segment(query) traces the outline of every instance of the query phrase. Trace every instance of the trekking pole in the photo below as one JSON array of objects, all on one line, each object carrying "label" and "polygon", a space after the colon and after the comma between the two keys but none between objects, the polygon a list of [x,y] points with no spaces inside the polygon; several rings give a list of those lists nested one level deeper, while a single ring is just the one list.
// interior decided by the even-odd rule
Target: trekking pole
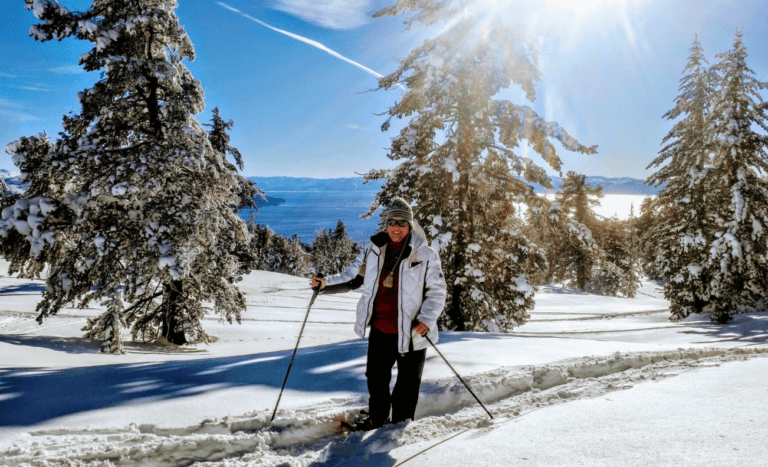
[{"label": "trekking pole", "polygon": [[458,378],[472,395],[475,399],[482,407],[492,420],[494,418],[490,411],[488,410],[475,394],[470,387],[462,378],[444,356],[427,335],[423,335],[427,340],[437,352],[440,356],[451,369]]},{"label": "trekking pole", "polygon": [[270,423],[274,421],[276,414],[284,389],[292,366],[298,349],[299,345],[309,314],[311,308],[320,290],[320,286],[316,286],[318,287],[313,288],[313,293],[300,331],[295,348],[285,375],[279,395],[278,399],[271,418]]}]

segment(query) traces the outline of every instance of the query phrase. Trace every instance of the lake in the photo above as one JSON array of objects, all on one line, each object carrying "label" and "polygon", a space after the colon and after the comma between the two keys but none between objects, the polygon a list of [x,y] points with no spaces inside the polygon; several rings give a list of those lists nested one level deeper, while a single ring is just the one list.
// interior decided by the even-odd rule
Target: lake
[{"label": "lake", "polygon": [[[256,222],[263,225],[268,225],[278,234],[289,237],[296,233],[304,243],[310,243],[319,228],[334,229],[339,218],[344,222],[352,239],[366,245],[370,236],[376,232],[379,220],[378,212],[368,219],[360,219],[360,215],[366,213],[375,196],[375,191],[366,191],[268,191],[269,198],[279,198],[286,201],[277,205],[262,206],[256,214]],[[645,198],[652,195],[622,194],[607,194],[601,201],[601,205],[594,209],[597,214],[607,217],[616,216],[620,219],[627,219],[630,212],[630,206],[634,205],[635,217],[639,216],[640,205]],[[247,221],[250,210],[241,210],[240,215]],[[546,195],[551,199],[555,195]]]},{"label": "lake", "polygon": [[[376,231],[380,217],[376,213],[370,219],[360,219],[360,215],[366,213],[374,199],[376,192],[368,191],[270,191],[266,194],[271,198],[279,198],[285,200],[284,204],[261,206],[255,216],[257,223],[270,226],[275,232],[286,237],[298,234],[303,242],[308,243],[313,239],[317,230],[323,228],[329,230],[335,228],[339,218],[343,221],[351,238],[356,241],[365,244]],[[247,221],[251,210],[245,209],[240,211],[240,216]]]}]

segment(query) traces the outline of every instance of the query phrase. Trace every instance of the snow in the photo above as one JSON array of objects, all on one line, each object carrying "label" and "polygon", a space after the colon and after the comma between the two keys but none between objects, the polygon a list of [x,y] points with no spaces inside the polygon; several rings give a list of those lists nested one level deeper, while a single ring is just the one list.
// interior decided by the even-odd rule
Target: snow
[{"label": "snow", "polygon": [[555,287],[540,288],[530,322],[508,334],[441,332],[439,348],[494,415],[491,421],[432,348],[428,352],[416,421],[343,437],[336,434],[335,421],[366,407],[365,356],[367,345],[352,332],[358,293],[318,297],[311,311],[274,424],[268,423],[311,295],[306,279],[254,270],[239,284],[248,302],[242,325],[227,325],[212,314],[202,321],[215,343],[178,346],[135,342],[125,333],[125,356],[99,353],[100,342],[81,338],[85,317],[98,317],[105,309],[91,303],[86,309],[66,308],[39,326],[34,320],[36,303],[45,287],[43,282],[0,276],[0,356],[0,465],[38,465],[222,465],[235,466],[382,465],[463,466],[482,465],[683,465],[761,465],[767,452],[768,408],[764,382],[768,376],[768,316],[758,313],[737,315],[730,325],[712,325],[706,316],[694,315],[676,324],[669,321],[668,305],[656,284],[645,281],[636,299],[603,297]]},{"label": "snow", "polygon": [[[595,213],[606,218],[616,217],[621,220],[625,220],[629,218],[631,209],[634,208],[634,216],[639,218],[640,212],[640,208],[645,198],[650,197],[655,198],[656,195],[617,194],[616,194],[608,194],[599,200],[601,203],[593,208]],[[523,204],[515,204],[515,208],[522,215],[527,210],[527,206]],[[556,194],[548,193],[539,196],[546,196],[548,200],[554,202]],[[556,208],[553,204],[552,210],[556,211],[560,209],[558,204]]]}]

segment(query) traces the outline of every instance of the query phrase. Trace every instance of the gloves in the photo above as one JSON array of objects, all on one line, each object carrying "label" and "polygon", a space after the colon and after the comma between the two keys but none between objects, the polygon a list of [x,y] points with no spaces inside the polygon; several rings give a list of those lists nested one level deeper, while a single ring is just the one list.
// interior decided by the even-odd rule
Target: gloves
[{"label": "gloves", "polygon": [[424,323],[418,322],[417,322],[416,326],[414,326],[413,330],[422,336],[426,335],[429,332],[429,328]]},{"label": "gloves", "polygon": [[320,273],[317,273],[313,278],[312,283],[311,281],[311,286],[313,289],[319,287],[319,291],[325,288],[325,283],[324,274]]}]

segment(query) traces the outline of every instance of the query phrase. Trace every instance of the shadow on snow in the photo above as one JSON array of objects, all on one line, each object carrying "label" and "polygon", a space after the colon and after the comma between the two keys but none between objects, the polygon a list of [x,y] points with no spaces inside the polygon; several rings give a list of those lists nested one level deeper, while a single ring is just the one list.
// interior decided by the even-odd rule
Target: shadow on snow
[{"label": "shadow on snow", "polygon": [[734,315],[733,320],[727,324],[719,324],[711,322],[708,314],[693,315],[684,321],[688,329],[682,333],[699,335],[717,339],[704,341],[698,343],[735,342],[746,343],[752,345],[759,345],[768,343],[768,313],[751,313]]},{"label": "shadow on snow", "polygon": [[[280,389],[292,353],[293,349],[240,356],[165,362],[106,365],[61,369],[39,368],[0,368],[0,426],[27,426],[68,415],[111,407],[139,400],[151,401],[186,397],[232,387],[263,386]],[[319,392],[349,391],[367,394],[364,372],[368,341],[361,339],[333,344],[302,348],[298,352],[286,386],[287,390]],[[87,339],[44,336],[0,335],[0,342],[16,345],[42,347],[69,353],[97,353],[101,342]],[[183,347],[168,347],[126,342],[126,350],[133,352],[156,353],[193,353],[199,350]],[[449,343],[463,340],[516,338],[508,335],[481,333],[459,333],[441,332],[441,342]],[[440,359],[434,354],[429,360]]]},{"label": "shadow on snow", "polygon": [[20,295],[31,294],[38,295],[46,290],[46,284],[31,282],[15,285],[11,285],[0,288],[0,297],[7,295]]}]

